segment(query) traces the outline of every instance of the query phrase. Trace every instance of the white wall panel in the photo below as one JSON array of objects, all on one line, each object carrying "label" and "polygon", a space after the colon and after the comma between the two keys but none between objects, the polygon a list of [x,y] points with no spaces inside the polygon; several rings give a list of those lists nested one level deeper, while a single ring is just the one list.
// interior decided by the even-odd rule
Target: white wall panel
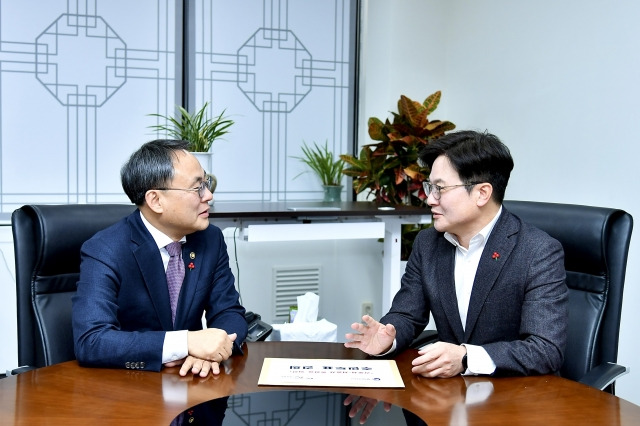
[{"label": "white wall panel", "polygon": [[[461,129],[488,130],[500,137],[511,150],[515,163],[506,197],[511,199],[558,202],[623,208],[640,221],[640,201],[637,196],[635,171],[640,150],[636,141],[640,128],[638,112],[640,52],[636,46],[640,33],[637,18],[640,14],[640,3],[628,0],[613,3],[602,0],[516,2],[508,0],[467,1],[405,0],[399,8],[397,3],[369,0],[364,2],[366,30],[363,40],[360,111],[360,123],[365,123],[368,116],[387,117],[401,94],[420,100],[436,90],[442,90],[442,101],[433,118],[451,120]],[[631,368],[631,372],[616,382],[616,394],[639,405],[640,399],[634,385],[640,375],[640,343],[636,336],[640,298],[640,265],[636,262],[640,233],[636,231],[632,237],[628,263],[619,347],[619,362]],[[405,40],[420,40],[418,49],[409,52]],[[361,144],[367,143],[366,128],[360,124]],[[378,66],[381,52],[385,54],[385,67]]]},{"label": "white wall panel", "polygon": [[176,46],[176,1],[141,0],[132,2],[122,0],[74,2],[64,0],[40,1],[3,0],[0,4],[0,99],[2,107],[0,111],[0,213],[5,217],[16,208],[27,203],[86,203],[127,201],[120,186],[119,169],[130,154],[152,136],[146,127],[154,123],[146,115],[175,105]]}]

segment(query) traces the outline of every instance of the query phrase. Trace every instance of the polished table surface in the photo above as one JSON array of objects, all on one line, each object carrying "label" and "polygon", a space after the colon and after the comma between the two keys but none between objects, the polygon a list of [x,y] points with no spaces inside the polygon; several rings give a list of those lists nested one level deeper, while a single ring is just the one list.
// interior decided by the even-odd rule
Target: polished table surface
[{"label": "polished table surface", "polygon": [[242,218],[293,218],[306,217],[310,215],[317,218],[338,216],[345,217],[380,216],[395,216],[400,215],[413,216],[430,214],[430,208],[402,205],[388,206],[371,202],[349,202],[293,201],[279,201],[275,202],[215,202],[210,209],[210,218],[229,218],[233,219]]},{"label": "polished table surface", "polygon": [[[50,424],[81,425],[125,424],[167,425],[181,412],[202,402],[229,395],[296,388],[257,385],[264,357],[351,359],[366,359],[361,351],[346,348],[339,343],[282,342],[246,343],[244,356],[236,356],[225,362],[225,371],[218,376],[180,378],[176,368],[166,369],[159,373],[124,370],[84,368],[72,361],[31,371],[0,380],[0,424],[33,425]],[[640,420],[640,407],[622,399],[582,384],[554,376],[503,378],[475,377],[471,378],[427,379],[411,374],[411,361],[418,353],[410,349],[395,358],[405,385],[404,389],[330,388],[297,387],[309,391],[328,391],[372,397],[406,409],[418,415],[430,425],[449,425],[454,415],[459,418],[461,409],[468,425],[546,424],[557,425],[593,424],[598,425],[638,424]],[[468,390],[475,385],[488,385],[491,390],[480,399],[470,400]],[[167,388],[174,389],[168,395]]]}]

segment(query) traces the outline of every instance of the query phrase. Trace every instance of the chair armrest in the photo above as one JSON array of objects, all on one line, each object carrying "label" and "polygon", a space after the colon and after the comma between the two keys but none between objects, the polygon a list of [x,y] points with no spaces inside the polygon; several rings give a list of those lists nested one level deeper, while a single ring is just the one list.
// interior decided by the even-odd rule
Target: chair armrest
[{"label": "chair armrest", "polygon": [[418,337],[414,339],[410,345],[410,348],[417,349],[427,344],[432,343],[438,341],[438,335],[436,330],[424,330]]},{"label": "chair armrest", "polygon": [[621,376],[629,372],[629,368],[615,363],[608,362],[598,365],[585,374],[578,382],[591,386],[598,389],[603,390]]},{"label": "chair armrest", "polygon": [[36,367],[32,366],[22,366],[16,368],[12,370],[7,370],[6,373],[7,377],[10,376],[17,375],[25,372],[28,371],[36,369]]}]

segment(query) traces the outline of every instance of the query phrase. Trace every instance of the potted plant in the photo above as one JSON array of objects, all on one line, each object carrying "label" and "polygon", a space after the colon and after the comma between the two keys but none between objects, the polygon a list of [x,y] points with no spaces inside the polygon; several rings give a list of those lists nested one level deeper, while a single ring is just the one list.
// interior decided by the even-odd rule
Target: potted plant
[{"label": "potted plant", "polygon": [[180,106],[177,107],[180,114],[178,118],[171,117],[158,114],[149,114],[151,116],[166,120],[166,124],[157,124],[148,127],[158,132],[166,132],[167,136],[176,139],[188,141],[190,145],[189,150],[198,158],[206,172],[212,176],[212,192],[214,191],[218,181],[212,173],[212,154],[210,151],[213,142],[229,132],[229,128],[235,123],[232,120],[224,116],[225,109],[217,116],[211,118],[207,118],[206,111],[208,107],[208,101],[203,107],[193,114],[189,113],[186,109]]},{"label": "potted plant", "polygon": [[[429,116],[437,107],[441,98],[441,92],[437,91],[429,96],[421,103],[402,95],[398,101],[398,112],[392,112],[393,122],[388,119],[383,122],[374,116],[368,119],[368,132],[371,139],[379,142],[363,146],[357,158],[346,154],[339,156],[348,166],[343,173],[353,178],[354,191],[358,194],[365,191],[374,196],[375,202],[388,205],[399,205],[426,206],[426,195],[423,188],[423,181],[427,179],[430,170],[418,164],[418,155],[421,149],[431,141],[454,129],[455,125],[451,121],[429,120]],[[421,227],[417,225],[403,225],[403,237],[402,244],[403,258],[407,258],[412,245],[413,239]]]},{"label": "potted plant", "polygon": [[[304,156],[298,157],[291,157],[298,159],[309,167],[320,179],[322,183],[324,191],[324,201],[328,202],[341,201],[341,192],[343,187],[341,183],[344,165],[344,161],[341,158],[335,159],[333,154],[328,148],[327,141],[322,148],[314,142],[314,148],[309,147],[303,140],[302,151]],[[302,172],[293,179],[296,178],[306,172]]]},{"label": "potted plant", "polygon": [[436,109],[440,101],[441,92],[437,91],[420,103],[402,94],[398,102],[398,112],[393,112],[393,122],[386,119],[384,123],[374,116],[368,119],[368,133],[371,138],[380,142],[363,146],[358,158],[346,154],[339,156],[348,166],[343,173],[353,178],[354,191],[358,194],[368,189],[374,196],[377,203],[396,205],[401,204],[419,206],[425,206],[426,198],[422,184],[428,174],[428,170],[417,163],[418,153],[431,140],[443,135],[447,131],[454,129],[455,125],[451,121],[429,120],[428,115]]}]

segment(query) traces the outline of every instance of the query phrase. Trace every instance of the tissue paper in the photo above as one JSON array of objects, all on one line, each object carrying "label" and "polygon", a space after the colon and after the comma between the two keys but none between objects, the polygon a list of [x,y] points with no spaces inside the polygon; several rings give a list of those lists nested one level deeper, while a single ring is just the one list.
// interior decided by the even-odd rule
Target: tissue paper
[{"label": "tissue paper", "polygon": [[303,295],[297,297],[298,310],[292,323],[313,322],[317,321],[318,315],[319,296],[310,292],[308,292]]},{"label": "tissue paper", "polygon": [[295,323],[273,324],[273,331],[267,340],[276,341],[296,341],[319,342],[337,342],[337,325],[330,322],[322,318],[321,320],[307,323]]},{"label": "tissue paper", "polygon": [[267,340],[280,341],[303,341],[326,342],[337,342],[337,325],[330,322],[324,319],[317,321],[318,315],[319,297],[313,293],[309,292],[305,294],[297,297],[298,309],[294,319],[292,323],[278,324],[273,324],[273,331]]}]

